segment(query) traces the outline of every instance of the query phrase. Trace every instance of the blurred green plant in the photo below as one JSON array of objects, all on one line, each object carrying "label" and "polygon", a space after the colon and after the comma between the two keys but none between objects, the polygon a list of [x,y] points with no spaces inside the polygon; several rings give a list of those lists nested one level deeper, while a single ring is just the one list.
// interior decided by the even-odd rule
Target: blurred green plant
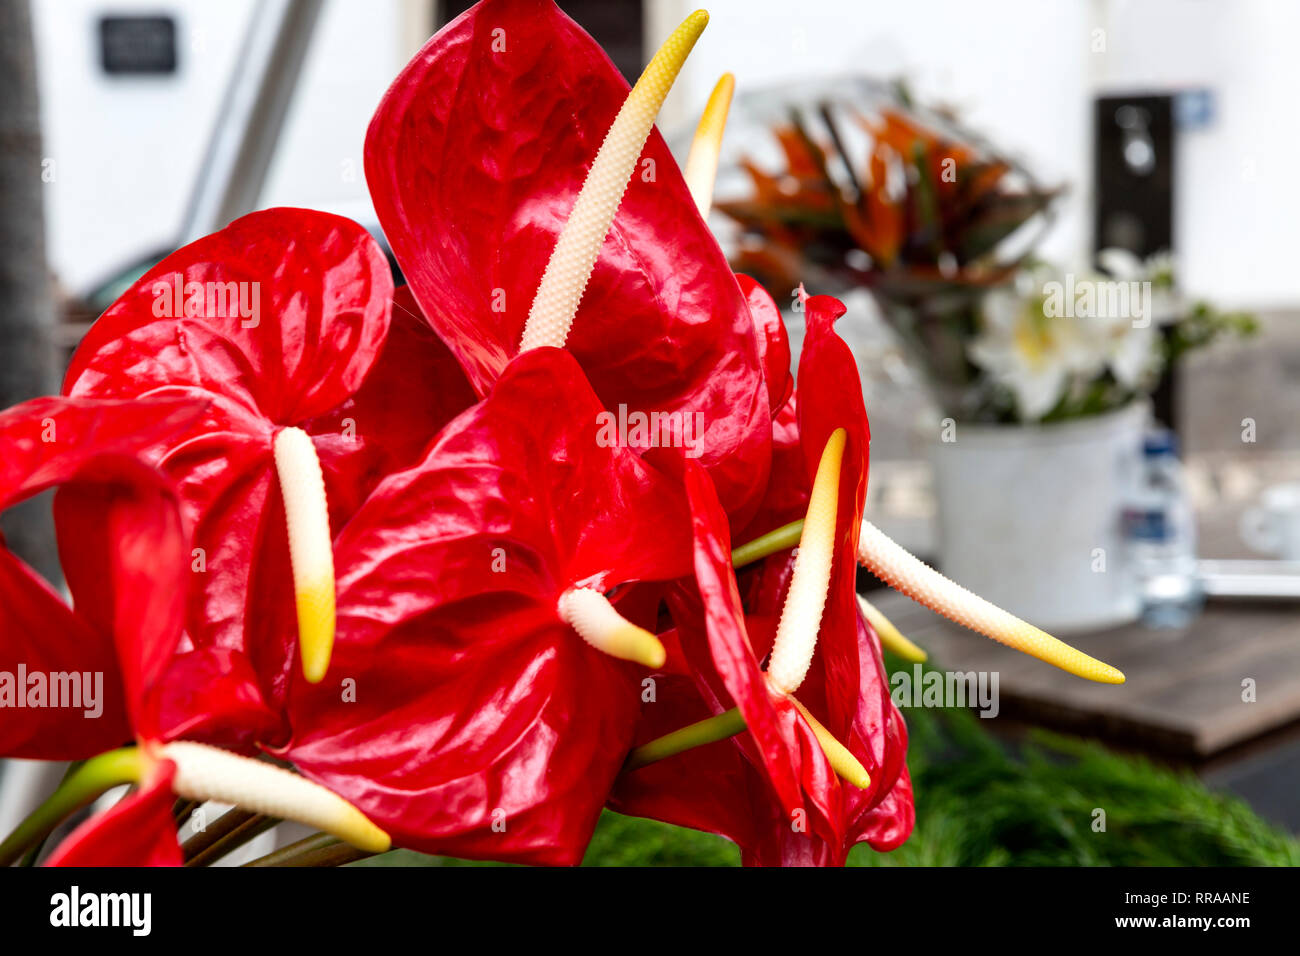
[{"label": "blurred green plant", "polygon": [[[1300,865],[1300,841],[1260,818],[1240,799],[1208,790],[1189,772],[1175,772],[1143,758],[1117,754],[1096,743],[1035,730],[1023,745],[1008,749],[993,739],[970,710],[912,710],[906,713],[911,737],[909,760],[916,792],[917,824],[912,839],[891,854],[875,854],[860,846],[850,856],[850,865],[1197,866]],[[1094,810],[1105,810],[1105,832],[1093,831]]]},{"label": "blurred green plant", "polygon": [[1255,334],[1259,327],[1258,319],[1251,313],[1237,311],[1224,313],[1207,302],[1198,301],[1191,306],[1183,318],[1172,326],[1164,344],[1166,363],[1172,363],[1188,352],[1211,344],[1222,337],[1232,335],[1243,337]]}]

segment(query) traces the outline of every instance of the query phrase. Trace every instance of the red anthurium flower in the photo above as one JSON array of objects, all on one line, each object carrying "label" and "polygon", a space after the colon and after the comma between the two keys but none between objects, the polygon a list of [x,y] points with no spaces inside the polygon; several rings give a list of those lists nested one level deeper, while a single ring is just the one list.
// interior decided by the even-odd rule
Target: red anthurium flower
[{"label": "red anthurium flower", "polygon": [[[724,517],[703,474],[688,467],[684,475],[695,527],[695,581],[671,600],[681,645],[695,672],[695,691],[668,692],[642,708],[647,722],[638,735],[643,742],[695,720],[739,707],[746,733],[625,774],[615,792],[614,807],[723,833],[742,845],[746,863],[841,864],[852,844],[864,839],[880,849],[893,848],[911,832],[912,809],[905,765],[906,730],[892,703],[876,637],[858,611],[854,589],[858,530],[866,486],[869,433],[852,355],[831,327],[844,308],[833,299],[806,299],[808,333],[800,363],[798,432],[792,433],[805,466],[794,471],[817,481],[806,527],[822,526],[829,563],[822,586],[823,607],[808,604],[795,580],[797,562],[784,555],[771,557],[752,574],[747,616],[731,568],[731,546]],[[788,678],[790,654],[778,648],[790,616],[820,620],[815,654]],[[823,477],[830,448],[842,447],[835,488],[828,499]],[[768,509],[774,520],[791,506],[792,490],[780,487]],[[858,767],[836,756],[840,744],[847,748]],[[674,762],[684,758],[696,764],[692,773]],[[814,551],[807,530],[801,550]],[[870,781],[842,779],[854,778],[859,767]]]},{"label": "red anthurium flower", "polygon": [[131,794],[103,813],[82,824],[65,839],[45,861],[44,866],[94,867],[99,866],[182,866],[182,850],[177,841],[172,813],[176,798],[173,787],[177,767],[169,760],[160,760],[138,792]]},{"label": "red anthurium flower", "polygon": [[[333,574],[329,562],[330,525],[340,527],[383,475],[415,460],[439,426],[474,398],[449,353],[421,321],[404,293],[394,299],[390,269],[377,245],[360,226],[341,218],[308,210],[274,209],[249,215],[173,253],[144,275],[94,324],[73,360],[65,385],[67,394],[105,398],[189,396],[207,400],[207,414],[184,432],[156,445],[153,458],[176,482],[195,537],[193,568],[197,580],[187,612],[187,647],[242,655],[260,680],[260,692],[273,707],[281,701],[297,634],[305,665],[318,680],[327,664],[333,621]],[[300,547],[291,556],[290,524]]]},{"label": "red anthurium flower", "polygon": [[[192,558],[177,495],[168,479],[139,460],[140,449],[188,427],[204,413],[204,402],[182,397],[127,402],[73,398],[40,398],[0,413],[0,509],[53,486],[61,562],[76,609],[66,607],[44,582],[4,549],[0,549],[0,695],[6,716],[0,724],[0,756],[86,760],[33,819],[44,829],[19,831],[3,845],[6,862],[78,805],[114,783],[138,782],[143,788],[75,832],[53,861],[79,865],[177,863],[180,855],[170,811],[173,793],[244,803],[276,815],[296,817],[377,849],[387,847],[387,838],[340,798],[284,771],[196,742],[192,738],[241,741],[252,727],[267,727],[268,717],[246,671],[223,649],[192,649],[178,655]],[[134,737],[140,747],[111,750]]]},{"label": "red anthurium flower", "polygon": [[609,414],[567,351],[543,347],[515,358],[483,401],[448,424],[417,465],[384,480],[338,538],[340,618],[334,669],[342,683],[295,684],[289,699],[295,738],[283,753],[300,771],[342,795],[391,832],[397,845],[466,857],[553,864],[579,862],[607,792],[632,743],[645,668],[663,665],[665,652],[653,636],[619,617],[602,594],[629,582],[670,580],[689,571],[688,519],[676,483],[602,433]]},{"label": "red anthurium flower", "polygon": [[[545,270],[605,135],[629,96],[629,87],[597,44],[548,0],[485,0],[444,28],[419,52],[391,87],[373,118],[366,142],[366,175],[380,221],[424,314],[453,350],[479,393],[483,395],[518,351]],[[708,469],[731,516],[743,523],[765,484],[768,465],[768,398],[746,297],[753,287],[738,285],[660,135],[651,131],[602,245],[566,340],[561,341],[575,355],[606,407],[633,415],[667,414],[692,431],[691,452]],[[645,447],[655,439],[632,436],[631,444]]]},{"label": "red anthurium flower", "polygon": [[[83,759],[131,738],[132,721],[150,718],[139,712],[139,689],[155,680],[170,661],[179,624],[181,590],[155,587],[155,574],[170,567],[189,567],[175,497],[162,479],[138,461],[141,449],[189,426],[203,411],[203,403],[180,399],[128,403],[43,397],[0,412],[0,510],[56,486],[55,511],[60,530],[61,557],[76,609],[69,608],[44,580],[0,545],[0,702],[6,715],[0,723],[0,755],[41,759]],[[55,706],[57,696],[73,687],[53,675],[70,675],[84,706]],[[90,507],[95,511],[93,521],[81,520]]]},{"label": "red anthurium flower", "polygon": [[790,367],[792,358],[788,335],[779,308],[764,288],[748,275],[736,274],[736,279],[746,299],[756,335],[768,393],[771,413],[775,415],[790,402],[793,392],[794,382]]},{"label": "red anthurium flower", "polygon": [[141,736],[139,747],[106,752],[79,766],[50,800],[56,803],[70,790],[74,796],[64,798],[60,810],[71,810],[78,794],[88,798],[114,784],[133,783],[139,786],[106,812],[91,818],[71,833],[47,859],[48,866],[177,866],[183,861],[172,810],[176,797],[234,803],[265,816],[294,820],[318,828],[372,853],[384,852],[392,845],[387,835],[341,797],[283,768],[203,744],[186,741],[164,741]]}]

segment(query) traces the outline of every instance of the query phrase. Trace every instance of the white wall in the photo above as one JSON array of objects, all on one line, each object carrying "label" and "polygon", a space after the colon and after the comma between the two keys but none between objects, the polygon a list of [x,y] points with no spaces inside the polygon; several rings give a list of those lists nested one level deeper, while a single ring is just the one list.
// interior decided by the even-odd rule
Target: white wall
[{"label": "white wall", "polygon": [[[208,129],[239,42],[239,33],[225,24],[234,19],[242,23],[251,8],[251,0],[164,7],[148,0],[123,0],[109,6],[89,0],[65,0],[59,3],[33,3],[45,153],[53,163],[54,181],[46,184],[49,253],[52,267],[66,286],[80,290],[126,264],[125,259],[172,243],[179,228],[191,182],[206,143]],[[101,75],[98,56],[97,19],[102,12],[147,13],[162,9],[178,10],[179,75],[173,78],[106,78]]]},{"label": "white wall", "polygon": [[[1080,91],[1087,57],[1086,6],[1080,2],[1048,3],[1037,0],[842,2],[835,0],[718,0],[709,4],[711,23],[692,55],[689,100],[701,105],[718,75],[729,70],[736,75],[738,89],[775,84],[791,78],[858,71],[885,77],[905,76],[921,100],[941,99],[959,108],[966,121],[1024,160],[1044,182],[1084,182],[1086,169],[1087,105]],[[1053,255],[1074,255],[1084,223],[1078,220],[1083,198],[1076,188],[1043,251]]]},{"label": "white wall", "polygon": [[1300,191],[1295,190],[1295,158],[1300,155],[1300,125],[1296,119],[1300,80],[1300,57],[1295,46],[1300,35],[1300,4],[1285,0],[1113,0],[1100,6],[1108,21],[1108,54],[1098,58],[1095,82],[1100,90],[1210,87],[1216,99],[1216,116],[1208,129],[1188,131],[1178,142],[1178,200],[1175,210],[1175,236],[1183,279],[1188,289],[1229,303],[1260,307],[1300,305],[1300,270],[1294,265],[1300,244]]},{"label": "white wall", "polygon": [[430,34],[431,28],[410,43],[401,0],[329,0],[304,67],[301,89],[286,118],[284,146],[273,161],[263,199],[264,205],[294,205],[329,209],[340,214],[373,219],[373,210],[364,184],[363,151],[365,133],[378,102],[403,66]]},{"label": "white wall", "polygon": [[[692,56],[684,90],[673,105],[676,118],[694,116],[720,72],[735,72],[739,89],[776,83],[790,78],[857,70],[883,76],[904,75],[923,100],[938,99],[958,106],[966,122],[1026,161],[1041,179],[1072,186],[1060,220],[1042,248],[1045,254],[1067,261],[1081,261],[1090,246],[1091,98],[1097,92],[1211,87],[1218,103],[1213,124],[1180,137],[1175,218],[1183,284],[1190,293],[1211,296],[1224,306],[1300,306],[1300,270],[1294,267],[1300,192],[1292,188],[1291,165],[1300,151],[1300,124],[1295,121],[1300,65],[1295,46],[1300,33],[1300,4],[1276,0],[736,0],[709,2],[711,23]],[[656,0],[655,23],[668,23],[695,4],[686,0]],[[1096,29],[1105,30],[1105,51],[1093,52]]]},{"label": "white wall", "polygon": [[[1227,306],[1300,306],[1300,269],[1293,268],[1294,223],[1300,222],[1300,193],[1291,187],[1289,163],[1300,151],[1295,95],[1300,88],[1300,57],[1292,51],[1300,31],[1300,3],[1268,0],[718,0],[707,4],[713,18],[665,112],[665,127],[694,115],[721,71],[733,71],[742,90],[795,77],[857,70],[883,76],[904,75],[921,97],[953,103],[970,123],[1025,160],[1044,182],[1069,182],[1072,192],[1043,252],[1064,261],[1078,261],[1089,246],[1090,99],[1099,90],[1211,87],[1218,101],[1214,125],[1181,137],[1176,225],[1184,285]],[[131,257],[172,242],[252,0],[112,0],[37,0],[35,7],[47,154],[55,163],[56,180],[48,185],[51,263],[67,285],[80,291]],[[411,50],[409,20],[425,0],[329,0],[305,74],[305,94],[291,107],[284,150],[273,165],[264,202],[318,205],[358,217],[369,213],[361,167],[361,147],[370,111]],[[184,37],[179,78],[107,80],[99,75],[93,23],[100,11],[176,11]],[[697,0],[650,0],[646,25],[652,38],[663,36]],[[1093,53],[1094,29],[1105,29],[1106,51]]]},{"label": "white wall", "polygon": [[[174,246],[193,182],[252,7],[252,0],[169,0],[38,0],[34,5],[45,155],[54,161],[54,181],[46,184],[50,265],[67,288],[81,293],[139,256]],[[371,3],[360,0],[328,0],[305,66],[304,82],[287,115],[283,149],[273,162],[262,204],[310,205],[364,217],[370,208],[361,170],[361,147],[371,112],[411,51],[401,44],[406,8],[399,0]],[[96,20],[104,13],[160,13],[176,15],[179,31],[179,72],[175,77],[111,78],[100,74]]]}]

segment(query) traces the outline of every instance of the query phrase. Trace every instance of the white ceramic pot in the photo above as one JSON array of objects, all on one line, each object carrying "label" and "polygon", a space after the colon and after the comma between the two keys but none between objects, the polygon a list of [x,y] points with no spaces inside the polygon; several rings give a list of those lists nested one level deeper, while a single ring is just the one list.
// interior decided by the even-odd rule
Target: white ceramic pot
[{"label": "white ceramic pot", "polygon": [[933,451],[939,522],[939,548],[942,570],[951,578],[989,600],[1050,631],[1066,632],[1114,626],[1137,619],[1140,600],[1122,540],[1121,511],[1125,493],[1140,466],[1142,436],[1149,417],[1149,407],[1140,401],[1108,414],[1059,424],[1035,426],[985,426],[956,423]]}]

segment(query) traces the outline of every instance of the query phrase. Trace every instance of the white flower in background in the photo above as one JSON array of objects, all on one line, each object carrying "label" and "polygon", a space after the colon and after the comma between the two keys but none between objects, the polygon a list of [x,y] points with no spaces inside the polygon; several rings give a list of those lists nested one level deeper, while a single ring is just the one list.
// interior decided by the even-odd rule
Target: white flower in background
[{"label": "white flower in background", "polygon": [[1097,254],[1097,262],[1110,279],[1121,281],[1151,282],[1151,314],[1154,322],[1160,326],[1178,321],[1183,313],[1181,299],[1176,290],[1176,259],[1171,251],[1155,252],[1144,261],[1128,250],[1110,246]]},{"label": "white flower in background", "polygon": [[1158,360],[1156,325],[1152,322],[1138,323],[1127,317],[1106,317],[1080,319],[1084,334],[1091,340],[1090,346],[1102,359],[1120,385],[1129,390],[1136,390],[1153,370]]},{"label": "white flower in background", "polygon": [[981,331],[968,346],[969,357],[994,380],[1012,391],[1020,418],[1026,421],[1040,420],[1058,403],[1076,376],[1095,376],[1103,369],[1105,360],[1095,336],[1086,335],[1077,320],[1046,316],[1043,295],[1028,295],[1010,288],[992,290],[983,300]]},{"label": "white flower in background", "polygon": [[1097,260],[1111,281],[1150,283],[1150,315],[1153,321],[1148,323],[1135,323],[1123,317],[1108,317],[1096,319],[1089,323],[1089,331],[1116,380],[1127,389],[1136,389],[1154,368],[1158,360],[1156,326],[1178,320],[1180,313],[1174,288],[1175,262],[1172,253],[1166,251],[1153,254],[1144,261],[1128,250],[1112,247],[1098,252]]},{"label": "white flower in background", "polygon": [[1117,247],[1109,247],[1097,253],[1097,262],[1110,278],[1121,281],[1138,281],[1149,278],[1145,265],[1139,257],[1129,250]]}]

